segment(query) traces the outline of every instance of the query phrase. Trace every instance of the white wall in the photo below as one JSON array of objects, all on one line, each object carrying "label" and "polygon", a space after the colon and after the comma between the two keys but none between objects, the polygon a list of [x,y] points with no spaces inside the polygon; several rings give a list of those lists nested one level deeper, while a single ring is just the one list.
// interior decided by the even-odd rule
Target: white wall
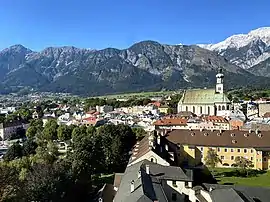
[{"label": "white wall", "polygon": [[165,166],[170,166],[170,164],[166,161],[160,157],[155,153],[152,151],[147,152],[145,155],[144,155],[139,158],[138,158],[129,164],[128,166],[135,164],[138,162],[142,161],[142,160],[146,159],[150,161],[151,161],[151,157],[152,158],[154,159],[154,163],[155,163]]},{"label": "white wall", "polygon": [[[215,115],[215,109],[213,104],[207,105],[192,105],[178,104],[178,113],[182,111],[189,111],[194,113],[198,115],[204,114],[209,115]],[[193,108],[193,107],[195,107],[195,112]],[[209,112],[208,110],[208,106],[210,110]],[[201,111],[201,107],[202,109],[202,114]]]},{"label": "white wall", "polygon": [[4,137],[4,129],[0,129],[0,136],[2,139],[3,141]]}]

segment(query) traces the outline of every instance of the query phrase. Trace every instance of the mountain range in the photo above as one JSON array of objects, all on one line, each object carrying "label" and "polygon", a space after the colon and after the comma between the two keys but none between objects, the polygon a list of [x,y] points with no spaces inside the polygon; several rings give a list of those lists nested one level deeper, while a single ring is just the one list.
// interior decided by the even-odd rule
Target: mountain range
[{"label": "mountain range", "polygon": [[49,47],[39,52],[33,51],[21,45],[15,45],[0,51],[0,93],[6,93],[32,89],[38,91],[64,92],[82,95],[97,95],[113,93],[173,89],[197,87],[212,87],[215,82],[215,76],[219,68],[222,68],[225,75],[225,85],[227,89],[235,87],[252,86],[267,86],[270,82],[268,81],[270,76],[270,28],[260,28],[247,34],[234,35],[219,43],[215,44],[179,45],[169,45],[163,44],[153,41],[144,41],[137,43],[126,49],[122,50],[111,48],[100,50],[81,49],[69,46],[61,47]]}]

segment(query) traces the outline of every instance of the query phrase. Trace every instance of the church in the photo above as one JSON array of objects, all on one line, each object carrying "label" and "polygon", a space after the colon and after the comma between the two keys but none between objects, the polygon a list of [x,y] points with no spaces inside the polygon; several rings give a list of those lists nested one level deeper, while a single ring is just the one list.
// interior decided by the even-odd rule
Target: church
[{"label": "church", "polygon": [[195,89],[187,90],[184,92],[182,97],[178,103],[178,105],[177,109],[178,113],[182,111],[189,111],[194,113],[197,115],[217,115],[219,111],[230,110],[231,106],[231,103],[227,96],[225,95],[223,81],[224,83],[224,73],[223,75],[221,68],[216,76],[216,88],[214,89]]}]

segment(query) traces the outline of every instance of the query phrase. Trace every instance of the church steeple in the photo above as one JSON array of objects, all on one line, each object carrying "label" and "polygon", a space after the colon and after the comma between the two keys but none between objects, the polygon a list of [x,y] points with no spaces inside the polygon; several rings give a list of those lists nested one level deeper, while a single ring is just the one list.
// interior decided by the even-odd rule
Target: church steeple
[{"label": "church steeple", "polygon": [[224,73],[223,75],[222,70],[223,69],[219,68],[219,71],[217,75],[216,76],[217,81],[216,82],[216,93],[223,93],[224,90],[223,85]]}]

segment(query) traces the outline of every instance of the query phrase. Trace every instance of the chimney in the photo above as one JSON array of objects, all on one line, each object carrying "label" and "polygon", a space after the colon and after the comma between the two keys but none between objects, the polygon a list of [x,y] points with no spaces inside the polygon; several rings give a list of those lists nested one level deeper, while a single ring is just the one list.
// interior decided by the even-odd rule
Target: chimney
[{"label": "chimney", "polygon": [[146,165],[146,173],[149,174],[150,174],[150,166],[148,165]]},{"label": "chimney", "polygon": [[139,169],[138,174],[138,178],[142,177],[141,176],[141,171]]},{"label": "chimney", "polygon": [[167,144],[165,144],[165,148],[167,152],[169,149]]},{"label": "chimney", "polygon": [[157,144],[160,145],[160,136],[158,136],[157,139]]},{"label": "chimney", "polygon": [[174,154],[173,152],[169,152],[170,156],[170,160],[175,161]]},{"label": "chimney", "polygon": [[212,187],[211,187],[209,188],[209,192],[211,192],[215,189]]},{"label": "chimney", "polygon": [[133,179],[130,184],[131,193],[134,192],[135,188],[134,182],[135,183]]}]

